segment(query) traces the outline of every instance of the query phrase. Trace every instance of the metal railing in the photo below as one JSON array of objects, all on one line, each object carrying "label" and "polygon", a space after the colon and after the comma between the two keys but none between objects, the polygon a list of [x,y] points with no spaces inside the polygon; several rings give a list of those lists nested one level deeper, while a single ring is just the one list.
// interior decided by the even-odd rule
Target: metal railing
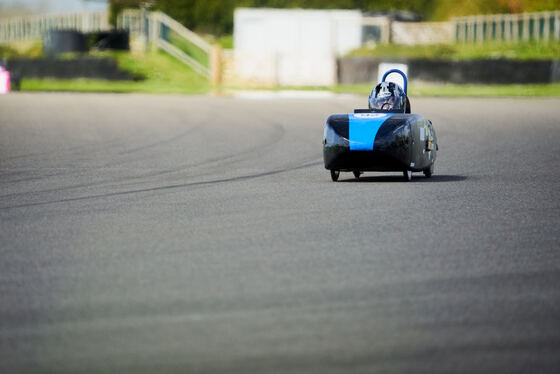
[{"label": "metal railing", "polygon": [[93,32],[111,30],[108,19],[108,12],[83,12],[81,13],[42,15],[21,16],[2,19],[0,17],[0,43],[24,41],[40,39],[45,32],[55,29],[69,29],[84,32]]},{"label": "metal railing", "polygon": [[450,22],[398,22],[394,21],[391,26],[391,42],[395,44],[410,45],[443,44],[452,43],[454,42],[453,33],[453,24]]},{"label": "metal railing", "polygon": [[476,16],[460,17],[452,19],[455,26],[455,39],[459,42],[476,42],[481,43],[491,41],[504,41],[508,42],[527,41],[531,40],[536,41],[560,40],[560,11],[553,11],[549,12],[524,13],[520,14],[507,14]]},{"label": "metal railing", "polygon": [[363,44],[378,43],[389,43],[410,45],[425,44],[433,44],[454,43],[453,22],[402,22],[394,21],[386,16],[366,16],[362,18],[362,40]]},{"label": "metal railing", "polygon": [[187,65],[193,69],[197,73],[206,77],[210,77],[211,73],[211,58],[212,46],[202,38],[181,24],[164,13],[160,12],[149,12],[141,10],[126,10],[121,13],[117,19],[117,28],[129,30],[132,36],[141,37],[154,48],[163,50]]},{"label": "metal railing", "polygon": [[[122,12],[117,18],[117,29],[128,30],[132,36],[144,38],[146,45],[151,44],[153,48],[163,50],[192,68],[196,72],[204,76],[209,77],[211,73],[211,60],[212,46],[199,36],[162,12],[149,12],[145,10],[134,10],[130,9]],[[84,32],[90,32],[107,31],[112,29],[108,17],[108,12],[84,12],[82,13],[22,16],[0,19],[0,43],[5,43],[41,39],[45,32],[58,29],[73,30]]]}]

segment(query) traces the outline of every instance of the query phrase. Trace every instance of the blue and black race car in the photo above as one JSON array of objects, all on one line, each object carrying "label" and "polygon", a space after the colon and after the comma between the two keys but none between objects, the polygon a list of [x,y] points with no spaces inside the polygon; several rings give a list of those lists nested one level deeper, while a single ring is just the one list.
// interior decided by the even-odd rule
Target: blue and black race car
[{"label": "blue and black race car", "polygon": [[[356,109],[352,114],[333,114],[326,120],[323,143],[324,167],[330,171],[332,180],[337,181],[341,171],[352,172],[357,179],[364,171],[402,172],[406,181],[412,180],[412,172],[423,172],[426,177],[432,177],[438,149],[437,138],[432,123],[418,114],[411,114],[409,100],[407,96],[407,78],[401,70],[393,69],[385,73],[381,82],[372,91],[369,97],[369,109]],[[404,78],[404,91],[398,84],[386,81],[387,76],[392,73],[399,73]]]}]

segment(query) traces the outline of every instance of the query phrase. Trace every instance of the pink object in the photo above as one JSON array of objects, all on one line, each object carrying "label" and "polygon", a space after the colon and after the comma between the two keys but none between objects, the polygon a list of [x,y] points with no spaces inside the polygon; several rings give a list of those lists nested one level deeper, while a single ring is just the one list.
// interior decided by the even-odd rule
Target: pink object
[{"label": "pink object", "polygon": [[9,93],[10,89],[10,76],[9,72],[0,67],[0,94],[4,94]]}]

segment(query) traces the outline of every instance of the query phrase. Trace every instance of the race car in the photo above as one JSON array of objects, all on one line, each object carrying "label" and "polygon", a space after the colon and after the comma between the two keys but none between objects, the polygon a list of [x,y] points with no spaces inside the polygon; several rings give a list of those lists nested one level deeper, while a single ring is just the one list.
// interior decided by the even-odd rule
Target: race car
[{"label": "race car", "polygon": [[[402,172],[405,180],[410,182],[413,172],[422,172],[428,179],[434,172],[434,164],[437,158],[438,144],[432,122],[417,114],[411,114],[410,102],[407,96],[407,77],[401,70],[391,69],[384,74],[381,82],[372,90],[368,99],[369,109],[357,109],[351,114],[334,114],[328,117],[325,125],[323,141],[323,155],[325,168],[330,171],[332,181],[337,181],[341,172],[352,172],[357,180],[363,172]],[[404,82],[404,90],[396,83],[386,81],[387,77],[392,73],[400,74]]]}]

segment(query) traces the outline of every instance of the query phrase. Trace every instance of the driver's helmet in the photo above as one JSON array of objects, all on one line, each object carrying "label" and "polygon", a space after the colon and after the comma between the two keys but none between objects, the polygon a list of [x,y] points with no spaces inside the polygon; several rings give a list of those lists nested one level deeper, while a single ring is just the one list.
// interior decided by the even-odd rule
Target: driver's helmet
[{"label": "driver's helmet", "polygon": [[371,92],[368,100],[369,108],[372,109],[382,110],[401,111],[404,113],[406,110],[406,102],[407,104],[406,95],[403,89],[398,84],[391,82],[382,82],[377,85],[374,88]]}]

